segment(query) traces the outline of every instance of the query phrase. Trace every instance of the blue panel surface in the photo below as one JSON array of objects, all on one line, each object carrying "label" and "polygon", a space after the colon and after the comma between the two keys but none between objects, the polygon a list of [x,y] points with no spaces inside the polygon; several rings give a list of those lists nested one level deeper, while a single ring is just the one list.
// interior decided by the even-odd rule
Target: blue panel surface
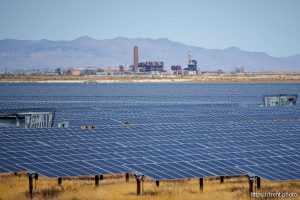
[{"label": "blue panel surface", "polygon": [[[300,84],[146,84],[98,84],[94,85],[45,83],[0,83],[0,115],[24,111],[51,111],[55,113],[53,127],[38,129],[24,129],[16,127],[5,128],[0,126],[0,172],[33,171],[49,177],[65,177],[120,173],[141,173],[156,180],[219,176],[246,175],[255,175],[272,181],[281,180],[300,180],[300,108],[299,103],[292,107],[267,107],[259,106],[262,102],[262,95],[284,93],[299,94]],[[70,128],[57,128],[58,123],[64,120],[69,121]],[[95,130],[82,130],[79,126],[96,126]]]}]

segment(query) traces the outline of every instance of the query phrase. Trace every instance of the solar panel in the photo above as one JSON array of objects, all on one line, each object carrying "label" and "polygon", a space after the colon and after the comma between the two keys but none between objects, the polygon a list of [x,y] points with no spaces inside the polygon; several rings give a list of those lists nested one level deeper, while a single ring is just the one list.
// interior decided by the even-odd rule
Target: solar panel
[{"label": "solar panel", "polygon": [[[82,176],[99,174],[130,173],[144,174],[156,180],[177,179],[202,177],[241,175],[252,174],[270,180],[300,180],[300,174],[300,111],[299,105],[291,107],[260,107],[262,94],[283,93],[297,93],[300,88],[300,84],[102,84],[89,86],[77,84],[0,84],[0,112],[15,111],[22,109],[55,109],[54,127],[62,120],[67,120],[71,123],[69,128],[49,128],[33,129],[11,128],[0,128],[0,172],[33,171],[48,177],[63,177]],[[89,130],[80,130],[80,125],[94,125],[97,129]]]}]

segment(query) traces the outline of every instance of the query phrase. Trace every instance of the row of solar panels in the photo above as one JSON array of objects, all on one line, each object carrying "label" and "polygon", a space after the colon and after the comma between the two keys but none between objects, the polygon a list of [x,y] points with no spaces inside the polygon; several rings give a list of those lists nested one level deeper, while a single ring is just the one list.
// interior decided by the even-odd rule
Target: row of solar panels
[{"label": "row of solar panels", "polygon": [[294,93],[299,87],[299,83],[292,83],[288,84],[284,83],[270,84],[266,83],[250,84],[239,83],[233,84],[228,83],[228,84],[219,83],[213,84],[184,84],[180,83],[164,84],[150,84],[132,83],[128,84],[124,83],[116,84],[99,84],[91,86],[92,85],[76,84],[66,84],[44,83],[25,83],[19,84],[7,83],[0,83],[1,88],[7,92],[0,96],[36,96],[40,97],[45,96],[56,96],[60,97],[69,96],[81,96],[80,94],[87,96],[133,96],[138,93],[141,96],[183,96],[210,95],[222,95],[224,94],[238,96],[248,96],[253,94],[257,94],[288,93]]},{"label": "row of solar panels", "polygon": [[[259,110],[255,107],[239,107],[235,104],[230,106],[226,104],[224,106],[217,106],[205,105],[211,109],[209,110],[202,106],[189,105],[192,107],[188,109],[182,108],[176,108],[176,105],[172,106],[164,105],[165,104],[153,106],[144,103],[142,107],[137,105],[138,109],[133,105],[120,109],[114,104],[110,104],[110,108],[104,107],[98,107],[94,104],[90,107],[75,107],[77,106],[66,108],[48,108],[49,111],[55,111],[54,120],[54,126],[57,126],[59,122],[66,120],[70,121],[69,126],[78,127],[82,125],[107,126],[116,126],[124,123],[125,122],[130,125],[137,124],[167,124],[174,123],[178,124],[191,123],[216,123],[224,121],[231,122],[233,121],[238,122],[261,121],[296,120],[300,118],[300,107],[295,107],[294,109],[288,108],[274,108],[273,110],[269,108],[262,108]],[[12,109],[0,109],[0,113],[12,112]],[[47,110],[47,108],[45,108],[40,105],[42,109],[40,110]],[[29,106],[27,109],[21,109],[24,110],[30,110]],[[115,106],[115,110],[111,109]],[[159,106],[161,110],[157,108]]]},{"label": "row of solar panels", "polygon": [[[299,179],[300,160],[299,151],[299,122],[289,122],[286,127],[282,128],[285,123],[277,124],[268,124],[261,126],[250,124],[248,130],[239,126],[232,133],[216,131],[216,135],[210,132],[202,132],[201,129],[179,133],[175,126],[168,126],[175,130],[162,132],[159,128],[147,134],[147,127],[125,128],[116,128],[111,133],[109,129],[102,129],[83,132],[76,129],[55,129],[48,131],[50,129],[41,129],[37,131],[33,129],[14,130],[10,132],[13,136],[1,142],[0,166],[1,171],[26,170],[35,171],[50,177],[79,176],[97,174],[135,172],[144,174],[158,180],[165,179],[201,177],[222,175],[247,174],[252,173],[271,180],[290,180],[292,175],[294,179]],[[235,126],[230,124],[228,130],[234,130]],[[279,128],[280,132],[274,131],[275,126]],[[282,169],[284,165],[293,166],[288,168]],[[257,130],[251,131],[251,125]],[[171,165],[177,169],[165,167]],[[264,170],[258,171],[261,167],[269,171]],[[223,131],[227,127],[223,125]]]},{"label": "row of solar panels", "polygon": [[[285,93],[297,93],[300,84],[152,84],[111,84],[91,86],[84,86],[77,84],[0,84],[0,109],[46,108],[55,109],[55,125],[61,120],[68,119],[72,128],[23,129],[19,128],[0,128],[0,172],[33,171],[49,177],[83,176],[88,175],[131,172],[147,175],[157,180],[215,176],[224,176],[246,174],[256,175],[271,180],[289,180],[300,179],[300,138],[299,134],[300,126],[299,106],[279,108],[267,108],[258,106],[262,94]],[[97,129],[89,130],[79,130],[80,125],[97,125]]]}]

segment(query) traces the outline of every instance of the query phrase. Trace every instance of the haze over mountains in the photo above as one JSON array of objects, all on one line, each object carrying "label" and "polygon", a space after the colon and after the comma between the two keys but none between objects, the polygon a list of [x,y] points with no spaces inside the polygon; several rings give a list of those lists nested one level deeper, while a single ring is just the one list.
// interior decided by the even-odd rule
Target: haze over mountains
[{"label": "haze over mountains", "polygon": [[192,58],[198,60],[198,65],[202,71],[221,69],[225,71],[232,71],[234,67],[240,66],[244,66],[246,71],[300,71],[300,54],[288,57],[273,57],[261,52],[250,52],[234,47],[223,49],[207,49],[199,47],[191,46],[165,39],[125,38],[121,37],[113,39],[99,40],[84,36],[71,41],[27,40],[20,40],[10,39],[0,40],[0,71],[4,72],[6,66],[9,71],[22,68],[29,68],[42,69],[47,68],[54,69],[60,67],[108,67],[122,65],[130,66],[133,62],[133,46],[139,46],[139,62],[144,61],[164,61],[166,70],[172,65],[179,65],[186,67],[188,56],[188,49],[191,49]]}]

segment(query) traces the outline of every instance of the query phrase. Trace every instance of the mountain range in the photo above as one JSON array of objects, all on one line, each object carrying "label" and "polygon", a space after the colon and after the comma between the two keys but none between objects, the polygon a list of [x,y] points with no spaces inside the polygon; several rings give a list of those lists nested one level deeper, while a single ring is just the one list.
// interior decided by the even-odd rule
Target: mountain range
[{"label": "mountain range", "polygon": [[40,40],[24,40],[8,39],[0,40],[0,71],[4,72],[6,67],[10,71],[21,68],[42,69],[48,68],[53,69],[60,67],[107,67],[123,65],[128,66],[133,64],[133,47],[138,45],[139,51],[139,61],[164,61],[166,69],[170,69],[171,65],[180,65],[185,68],[188,58],[188,51],[190,48],[192,59],[198,60],[198,67],[203,71],[214,70],[221,69],[225,71],[232,71],[234,67],[244,66],[245,70],[254,72],[261,71],[300,71],[300,54],[287,57],[273,57],[263,52],[253,52],[242,50],[236,47],[231,47],[224,49],[208,49],[200,47],[186,45],[181,43],[175,42],[165,38],[158,39],[136,38],[128,38],[120,37],[112,39],[98,40],[85,36],[69,41],[52,41],[44,39]]}]

